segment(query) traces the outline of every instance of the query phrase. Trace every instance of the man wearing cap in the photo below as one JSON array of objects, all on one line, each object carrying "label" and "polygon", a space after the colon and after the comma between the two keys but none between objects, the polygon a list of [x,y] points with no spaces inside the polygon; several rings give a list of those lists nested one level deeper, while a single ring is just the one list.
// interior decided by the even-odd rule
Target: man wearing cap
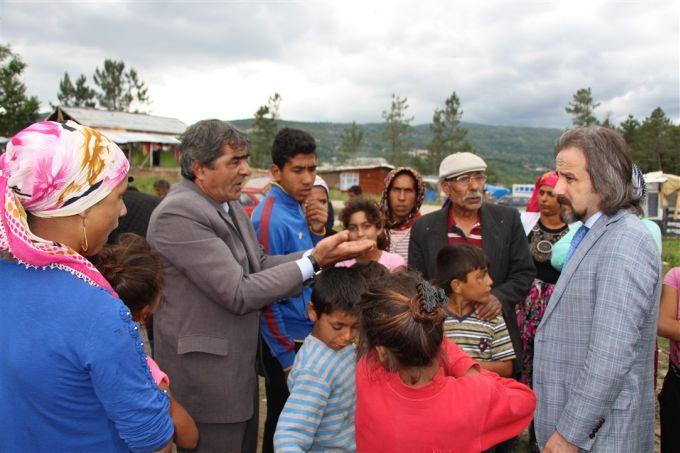
[{"label": "man wearing cap", "polygon": [[483,202],[483,197],[487,166],[483,159],[473,153],[461,152],[449,155],[441,163],[439,173],[440,184],[448,198],[442,209],[416,219],[413,225],[409,246],[409,266],[421,272],[425,279],[431,279],[435,274],[436,258],[439,251],[448,244],[468,243],[483,249],[489,261],[489,274],[493,281],[493,287],[488,300],[480,300],[477,309],[479,317],[486,319],[496,316],[501,308],[518,358],[513,361],[513,373],[519,373],[521,348],[515,313],[515,304],[525,298],[536,272],[529,251],[518,211],[512,208]]}]

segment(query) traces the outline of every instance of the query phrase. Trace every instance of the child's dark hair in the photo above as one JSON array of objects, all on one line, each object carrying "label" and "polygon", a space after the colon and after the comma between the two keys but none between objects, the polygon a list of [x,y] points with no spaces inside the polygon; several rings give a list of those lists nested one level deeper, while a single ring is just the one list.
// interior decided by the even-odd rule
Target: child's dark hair
[{"label": "child's dark hair", "polygon": [[443,289],[447,295],[451,295],[451,281],[455,279],[462,281],[466,281],[469,273],[476,270],[483,269],[488,269],[488,261],[483,251],[477,247],[470,244],[457,244],[455,245],[447,245],[437,254],[435,275],[433,280],[433,284]]},{"label": "child's dark hair", "polygon": [[111,285],[121,299],[128,307],[133,315],[137,314],[145,307],[154,302],[160,293],[163,285],[163,269],[161,261],[143,237],[132,233],[125,233],[120,235],[115,244],[106,244],[97,255],[91,258],[92,262]]},{"label": "child's dark hair", "polygon": [[271,155],[272,161],[279,169],[283,169],[286,163],[295,156],[299,154],[312,154],[316,155],[316,142],[312,135],[302,130],[290,128],[283,128],[275,136],[272,146]]},{"label": "child's dark hair", "polygon": [[357,270],[365,280],[367,285],[369,285],[373,282],[378,282],[388,275],[389,275],[390,271],[383,265],[376,261],[371,260],[366,262],[357,262],[351,266],[351,269]]},{"label": "child's dark hair", "polygon": [[417,274],[407,271],[397,271],[382,279],[381,284],[372,285],[362,296],[360,318],[359,355],[371,354],[378,345],[389,351],[389,364],[384,364],[388,370],[395,371],[400,368],[427,366],[439,354],[443,336],[443,321],[447,317],[441,305],[428,312],[424,308],[425,296],[417,289],[422,280]]},{"label": "child's dark hair", "polygon": [[356,198],[349,201],[344,209],[340,212],[338,217],[344,228],[347,229],[352,215],[358,212],[364,212],[369,223],[382,230],[377,239],[377,247],[381,250],[387,250],[389,247],[389,239],[384,229],[385,223],[385,218],[378,204],[372,200],[364,198]]},{"label": "child's dark hair", "polygon": [[324,314],[329,314],[336,310],[351,314],[358,314],[360,310],[358,306],[365,288],[365,281],[361,275],[357,270],[350,268],[329,268],[322,271],[315,280],[314,286],[311,297],[311,303],[318,317]]}]

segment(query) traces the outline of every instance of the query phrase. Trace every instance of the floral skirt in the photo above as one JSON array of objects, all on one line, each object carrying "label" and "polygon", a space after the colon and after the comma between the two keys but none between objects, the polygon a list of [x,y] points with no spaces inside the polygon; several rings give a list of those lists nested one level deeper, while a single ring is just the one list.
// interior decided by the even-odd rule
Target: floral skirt
[{"label": "floral skirt", "polygon": [[550,297],[554,289],[554,284],[544,282],[536,278],[533,282],[528,295],[523,302],[517,304],[516,309],[517,321],[520,333],[521,343],[523,354],[522,370],[520,381],[526,385],[531,386],[532,380],[532,366],[534,351],[534,339],[537,328],[544,314]]}]

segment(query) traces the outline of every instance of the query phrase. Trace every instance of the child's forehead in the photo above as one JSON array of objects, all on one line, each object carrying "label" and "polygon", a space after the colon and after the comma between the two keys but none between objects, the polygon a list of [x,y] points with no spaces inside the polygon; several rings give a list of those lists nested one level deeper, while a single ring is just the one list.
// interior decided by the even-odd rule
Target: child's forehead
[{"label": "child's forehead", "polygon": [[320,316],[325,316],[331,320],[335,322],[354,323],[358,321],[359,317],[358,313],[351,313],[344,310],[338,309],[334,309],[328,313],[324,313]]},{"label": "child's forehead", "polygon": [[476,276],[480,274],[484,274],[488,272],[488,268],[485,266],[483,267],[475,268],[469,271],[466,275],[467,277],[472,276]]}]

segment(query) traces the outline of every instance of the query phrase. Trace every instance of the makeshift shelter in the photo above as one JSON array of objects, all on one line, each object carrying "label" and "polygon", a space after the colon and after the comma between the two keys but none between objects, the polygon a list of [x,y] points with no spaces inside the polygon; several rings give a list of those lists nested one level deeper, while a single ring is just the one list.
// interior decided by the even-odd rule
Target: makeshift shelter
[{"label": "makeshift shelter", "polygon": [[317,168],[317,172],[327,183],[329,187],[341,191],[345,191],[352,186],[357,185],[361,187],[364,193],[373,194],[379,194],[383,192],[385,178],[390,171],[396,167],[391,165],[383,158],[376,158],[360,157],[352,160],[344,164],[336,165],[325,165]]},{"label": "makeshift shelter", "polygon": [[645,174],[644,176],[647,187],[647,197],[643,205],[644,216],[661,224],[662,233],[669,235],[680,235],[680,176],[664,173],[660,171]]},{"label": "makeshift shelter", "polygon": [[78,123],[98,130],[120,146],[127,154],[132,165],[173,167],[177,167],[179,138],[188,126],[178,119],[136,113],[109,111],[90,108],[79,108],[58,106],[46,119],[61,122],[72,120]]}]

